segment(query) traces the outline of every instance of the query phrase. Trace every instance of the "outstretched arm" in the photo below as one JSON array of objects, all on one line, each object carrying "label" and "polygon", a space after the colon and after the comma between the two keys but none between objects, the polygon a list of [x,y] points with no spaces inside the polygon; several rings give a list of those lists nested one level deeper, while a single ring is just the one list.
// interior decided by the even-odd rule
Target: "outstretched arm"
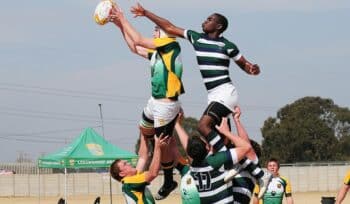
[{"label": "outstretched arm", "polygon": [[115,13],[121,11],[119,12],[123,12],[120,10],[118,11],[114,6],[110,14],[109,21],[113,22],[117,27],[119,27],[124,39],[126,42],[131,52],[135,53],[136,54],[145,58],[148,58],[148,51],[146,48],[139,46],[135,45],[134,41],[133,40],[129,34],[124,31],[124,28],[120,21],[116,16]]},{"label": "outstretched arm", "polygon": [[140,141],[139,150],[138,152],[139,158],[137,162],[136,168],[138,172],[143,172],[145,169],[146,164],[149,158],[148,153],[148,144],[146,138],[147,137],[143,135],[141,131],[140,132],[140,138],[139,136]]},{"label": "outstretched arm", "polygon": [[336,204],[341,204],[343,201],[346,195],[350,188],[350,185],[343,184],[339,190],[338,195],[337,193]]},{"label": "outstretched arm", "polygon": [[146,38],[141,35],[130,23],[125,17],[121,9],[120,8],[115,6],[112,10],[110,16],[111,19],[117,19],[120,23],[124,33],[129,37],[130,37],[133,42],[135,45],[136,46],[141,46],[145,48],[151,49],[155,49],[156,47],[155,42],[154,44],[153,38]]},{"label": "outstretched arm", "polygon": [[151,181],[157,177],[160,169],[161,153],[162,149],[165,148],[169,138],[168,136],[164,137],[162,134],[159,138],[156,136],[154,136],[155,143],[154,144],[154,149],[152,161],[150,165],[149,170],[146,174],[145,177],[146,177],[145,180],[150,183]]},{"label": "outstretched arm", "polygon": [[[239,107],[240,106],[236,106],[234,110],[234,114],[233,117],[234,121],[237,131],[238,136],[250,143],[250,140],[248,134],[240,120],[241,112],[241,111]],[[247,153],[247,157],[251,160],[253,160],[253,161],[257,159],[257,156],[253,148]]]},{"label": "outstretched arm", "polygon": [[252,149],[251,144],[245,140],[239,137],[232,134],[228,126],[227,119],[228,118],[223,118],[221,123],[220,126],[216,125],[217,130],[221,133],[227,138],[235,145],[235,149],[237,156],[237,160],[239,161],[243,158],[244,158],[247,153]]},{"label": "outstretched arm", "polygon": [[135,17],[141,16],[145,16],[156,24],[163,30],[167,33],[178,37],[184,37],[184,29],[180,28],[176,26],[166,19],[163,18],[156,15],[150,11],[145,9],[138,3],[137,4],[137,5],[131,8],[131,12],[133,13]]},{"label": "outstretched arm", "polygon": [[258,75],[260,72],[260,68],[257,64],[253,64],[248,61],[242,56],[237,60],[235,61],[238,66],[244,71],[248,74],[253,75]]}]

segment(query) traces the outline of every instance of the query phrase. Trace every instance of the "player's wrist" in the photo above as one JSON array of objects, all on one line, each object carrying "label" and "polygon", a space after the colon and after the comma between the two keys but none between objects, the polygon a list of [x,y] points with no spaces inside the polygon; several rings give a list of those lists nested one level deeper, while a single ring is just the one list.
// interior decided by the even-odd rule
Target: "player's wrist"
[{"label": "player's wrist", "polygon": [[142,16],[148,17],[149,11],[145,9],[144,9],[142,13],[144,15]]},{"label": "player's wrist", "polygon": [[245,62],[244,68],[246,72],[250,73],[250,72],[252,68],[252,64],[248,62]]}]

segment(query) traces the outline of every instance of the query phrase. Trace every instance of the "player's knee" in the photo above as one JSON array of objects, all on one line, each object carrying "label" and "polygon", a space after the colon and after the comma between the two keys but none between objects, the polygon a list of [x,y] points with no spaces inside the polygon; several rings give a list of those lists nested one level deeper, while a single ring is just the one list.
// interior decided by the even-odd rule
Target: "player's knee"
[{"label": "player's knee", "polygon": [[139,127],[142,134],[143,135],[148,139],[152,139],[154,136],[155,132],[154,128],[148,128],[140,126],[141,127]]},{"label": "player's knee", "polygon": [[200,120],[198,124],[197,129],[200,134],[204,136],[208,135],[211,131],[210,123],[207,122],[209,121],[204,120]]}]

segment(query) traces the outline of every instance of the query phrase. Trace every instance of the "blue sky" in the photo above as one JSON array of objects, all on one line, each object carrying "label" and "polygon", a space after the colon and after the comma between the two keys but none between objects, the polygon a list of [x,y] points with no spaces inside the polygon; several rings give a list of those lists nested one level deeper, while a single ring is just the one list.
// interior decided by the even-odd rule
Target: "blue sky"
[{"label": "blue sky", "polygon": [[[98,104],[102,104],[105,136],[108,140],[122,148],[133,151],[138,134],[137,125],[143,108],[150,94],[149,72],[147,61],[129,52],[118,30],[112,25],[99,26],[93,20],[92,15],[98,0],[51,1],[35,0],[22,2],[10,1],[2,2],[0,10],[0,93],[1,97],[0,110],[0,161],[14,161],[19,153],[25,153],[34,160],[40,154],[56,150],[77,136],[86,127],[94,127],[96,131],[102,134]],[[173,1],[159,0],[139,1],[147,8],[159,15],[167,18],[175,24],[186,29],[201,30],[200,24],[209,15],[215,12],[223,13],[229,20],[230,24],[224,36],[236,43],[246,58],[261,66],[262,74],[256,77],[248,76],[231,62],[230,74],[238,90],[243,113],[242,119],[251,137],[261,142],[260,128],[267,117],[275,115],[277,110],[285,105],[305,96],[319,96],[333,99],[336,104],[345,107],[350,107],[349,84],[347,80],[350,73],[347,62],[350,57],[350,28],[347,23],[350,18],[350,1],[330,0],[289,1],[285,0],[221,1],[197,0],[188,1],[178,0],[176,6],[169,6]],[[181,98],[186,115],[199,118],[206,105],[206,92],[196,65],[193,49],[186,40],[180,39],[185,69],[183,77],[186,93]],[[136,1],[117,1],[123,9],[126,15],[135,27],[146,36],[151,36],[153,24],[144,18],[133,18],[128,10]]]}]

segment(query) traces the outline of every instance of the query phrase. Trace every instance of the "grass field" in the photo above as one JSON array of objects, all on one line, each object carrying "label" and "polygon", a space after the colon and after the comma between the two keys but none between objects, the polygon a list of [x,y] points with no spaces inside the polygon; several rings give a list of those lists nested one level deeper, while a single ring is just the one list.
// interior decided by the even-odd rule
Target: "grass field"
[{"label": "grass field", "polygon": [[[320,204],[322,196],[328,197],[335,196],[337,192],[309,192],[307,193],[294,193],[293,196],[295,204]],[[0,204],[39,204],[39,197],[0,197]],[[93,204],[94,200],[95,200],[96,196],[76,196],[68,198],[68,204]],[[156,203],[163,204],[176,204],[181,203],[181,199],[179,194],[175,194],[164,200]],[[59,197],[44,197],[40,199],[40,204],[57,204]],[[113,204],[120,204],[125,203],[122,196],[113,196],[112,201]],[[109,196],[102,196],[101,199],[101,204],[110,204]],[[350,195],[348,195],[343,203],[348,204],[350,203]]]}]

